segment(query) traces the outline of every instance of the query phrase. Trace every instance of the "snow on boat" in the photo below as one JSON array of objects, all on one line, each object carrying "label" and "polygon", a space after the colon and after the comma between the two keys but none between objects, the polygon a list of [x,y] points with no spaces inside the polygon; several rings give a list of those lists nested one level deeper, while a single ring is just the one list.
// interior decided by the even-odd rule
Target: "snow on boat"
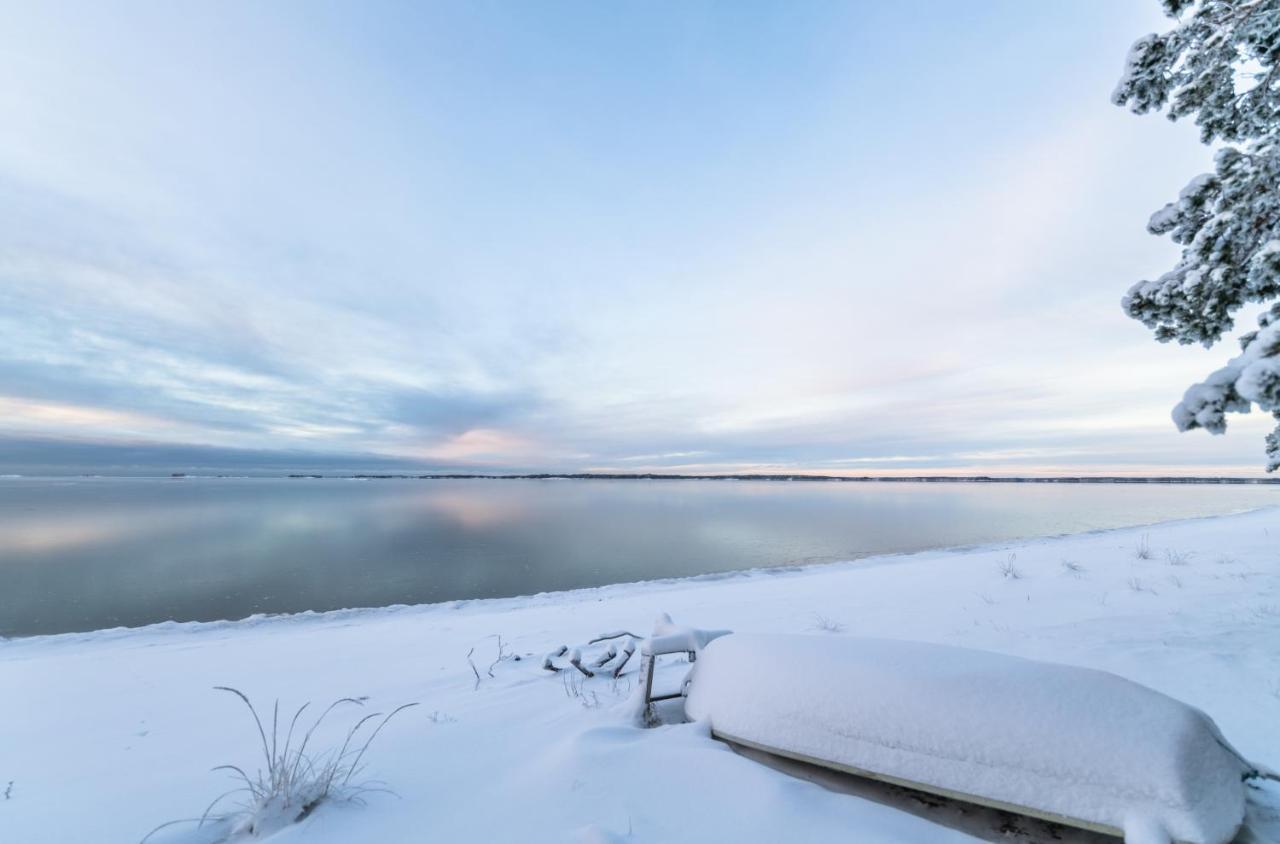
[{"label": "snow on boat", "polygon": [[1227,743],[1206,713],[1113,674],[960,648],[912,642],[828,636],[772,636],[736,634],[713,640],[697,655],[685,708],[689,718],[708,721],[714,735],[730,742],[811,763],[928,792],[1108,834],[1123,835],[1128,843],[1223,844],[1233,837],[1244,819],[1244,778],[1257,772]]}]

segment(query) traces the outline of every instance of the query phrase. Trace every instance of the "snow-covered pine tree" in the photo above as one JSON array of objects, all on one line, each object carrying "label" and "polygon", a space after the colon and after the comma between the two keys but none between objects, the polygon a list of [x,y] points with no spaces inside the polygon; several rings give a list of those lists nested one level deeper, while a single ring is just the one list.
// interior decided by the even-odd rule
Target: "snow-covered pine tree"
[{"label": "snow-covered pine tree", "polygon": [[[1214,172],[1195,177],[1174,201],[1152,215],[1147,230],[1182,245],[1182,256],[1174,268],[1155,280],[1136,283],[1122,299],[1125,312],[1154,330],[1157,340],[1210,346],[1234,325],[1234,313],[1249,302],[1271,306],[1259,318],[1259,329],[1239,337],[1243,353],[1187,391],[1172,413],[1179,430],[1203,428],[1215,434],[1226,431],[1226,412],[1249,412],[1254,403],[1280,420],[1280,225],[1280,0],[1161,0],[1165,14],[1178,22],[1168,33],[1143,36],[1131,48],[1122,78],[1112,96],[1113,102],[1139,114],[1164,109],[1171,121],[1193,115],[1204,143],[1217,145]],[[1266,439],[1268,472],[1280,468],[1280,424]]]}]

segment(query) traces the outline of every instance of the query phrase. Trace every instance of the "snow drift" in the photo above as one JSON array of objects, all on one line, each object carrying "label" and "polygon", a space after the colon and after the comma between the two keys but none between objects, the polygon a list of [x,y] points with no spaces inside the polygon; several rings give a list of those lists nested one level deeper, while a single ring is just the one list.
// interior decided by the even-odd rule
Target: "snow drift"
[{"label": "snow drift", "polygon": [[1251,770],[1204,712],[1113,674],[948,646],[865,638],[791,635],[763,636],[737,634],[711,642],[696,662],[686,709],[691,718],[708,721],[714,734],[726,740],[916,788],[1114,834],[1125,834],[1127,842],[1179,842],[1221,844],[1231,839],[1244,818],[1244,778]]}]

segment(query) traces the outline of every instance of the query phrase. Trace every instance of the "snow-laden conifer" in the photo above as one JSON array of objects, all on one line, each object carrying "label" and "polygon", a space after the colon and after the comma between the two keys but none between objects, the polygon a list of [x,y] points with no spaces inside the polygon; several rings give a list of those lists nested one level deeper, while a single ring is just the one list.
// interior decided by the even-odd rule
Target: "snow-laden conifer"
[{"label": "snow-laden conifer", "polygon": [[[1138,113],[1164,110],[1171,120],[1193,117],[1205,143],[1217,146],[1214,171],[1193,178],[1177,198],[1152,216],[1147,227],[1152,234],[1167,235],[1183,249],[1176,266],[1156,279],[1135,283],[1122,300],[1126,313],[1151,328],[1158,340],[1211,346],[1234,326],[1234,313],[1247,304],[1271,305],[1259,318],[1260,328],[1240,337],[1243,353],[1190,389],[1172,413],[1179,430],[1198,428],[1222,434],[1228,412],[1249,412],[1254,404],[1280,418],[1280,227],[1280,0],[1161,0],[1165,13],[1178,22],[1169,32],[1141,37],[1130,49],[1122,79],[1113,93],[1113,101]],[[1268,472],[1280,468],[1280,425],[1266,440]]]}]

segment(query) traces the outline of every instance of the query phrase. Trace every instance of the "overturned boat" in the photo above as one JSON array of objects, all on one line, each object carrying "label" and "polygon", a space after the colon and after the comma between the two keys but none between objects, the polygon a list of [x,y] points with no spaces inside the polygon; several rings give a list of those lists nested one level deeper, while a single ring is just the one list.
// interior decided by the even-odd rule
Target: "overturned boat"
[{"label": "overturned boat", "polygon": [[690,718],[707,722],[716,738],[770,753],[947,797],[1125,838],[1129,844],[1226,844],[1244,820],[1245,780],[1261,773],[1234,750],[1205,713],[1155,691],[1109,673],[948,646],[850,637],[733,634],[720,637],[700,648],[688,683],[685,710]]}]

